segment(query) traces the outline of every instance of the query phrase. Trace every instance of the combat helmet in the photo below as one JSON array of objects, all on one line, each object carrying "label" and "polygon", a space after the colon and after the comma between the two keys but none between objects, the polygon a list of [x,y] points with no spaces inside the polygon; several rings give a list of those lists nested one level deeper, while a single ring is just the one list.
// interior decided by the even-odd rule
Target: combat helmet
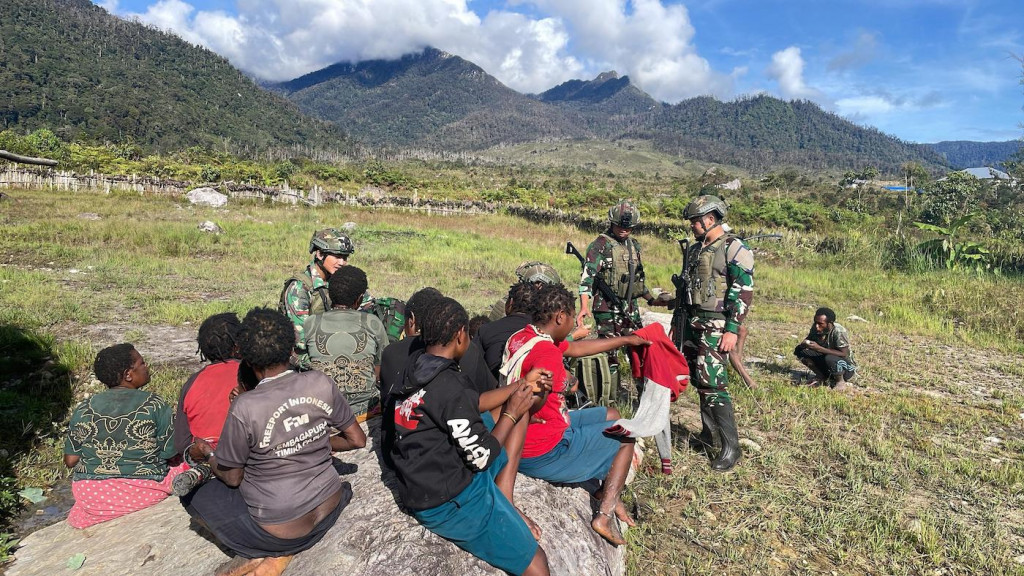
[{"label": "combat helmet", "polygon": [[717,213],[719,219],[725,219],[727,212],[727,204],[722,198],[712,195],[701,195],[696,198],[690,203],[686,207],[683,215],[686,220],[692,220],[713,212]]},{"label": "combat helmet", "polygon": [[547,284],[561,284],[560,278],[556,270],[549,265],[536,261],[530,261],[522,263],[516,270],[515,273],[520,282],[541,282]]},{"label": "combat helmet", "polygon": [[324,254],[348,256],[355,251],[354,244],[347,235],[335,228],[327,228],[314,232],[310,242],[309,252],[313,253],[318,250]]},{"label": "combat helmet", "polygon": [[635,227],[641,222],[640,213],[631,200],[623,199],[610,208],[608,214],[608,218],[609,224],[618,226],[622,228],[630,229]]}]

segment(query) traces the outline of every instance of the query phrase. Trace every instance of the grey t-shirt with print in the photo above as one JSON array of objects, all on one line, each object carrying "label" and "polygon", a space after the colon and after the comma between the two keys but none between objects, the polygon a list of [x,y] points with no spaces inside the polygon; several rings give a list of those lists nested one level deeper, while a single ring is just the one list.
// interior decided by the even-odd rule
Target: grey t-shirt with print
[{"label": "grey t-shirt with print", "polygon": [[338,474],[332,465],[329,442],[330,426],[342,431],[356,422],[351,408],[330,377],[316,371],[297,373],[289,371],[273,379],[265,380],[256,388],[237,397],[229,410],[216,452],[218,464],[232,468],[245,468],[240,490],[253,519],[261,524],[277,524],[296,519],[313,509],[339,489],[341,484]]}]

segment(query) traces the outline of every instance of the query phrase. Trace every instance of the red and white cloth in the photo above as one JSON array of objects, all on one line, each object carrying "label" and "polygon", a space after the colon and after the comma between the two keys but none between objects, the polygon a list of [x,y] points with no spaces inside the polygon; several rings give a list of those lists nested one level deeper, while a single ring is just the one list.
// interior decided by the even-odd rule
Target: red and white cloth
[{"label": "red and white cloth", "polygon": [[609,434],[636,438],[654,436],[662,462],[662,468],[665,473],[671,473],[671,445],[669,407],[686,388],[689,382],[689,370],[685,358],[675,347],[660,324],[654,323],[633,333],[651,342],[650,346],[630,348],[631,362],[634,378],[644,377],[645,383],[639,406],[632,419],[618,419],[613,425],[604,431]]}]

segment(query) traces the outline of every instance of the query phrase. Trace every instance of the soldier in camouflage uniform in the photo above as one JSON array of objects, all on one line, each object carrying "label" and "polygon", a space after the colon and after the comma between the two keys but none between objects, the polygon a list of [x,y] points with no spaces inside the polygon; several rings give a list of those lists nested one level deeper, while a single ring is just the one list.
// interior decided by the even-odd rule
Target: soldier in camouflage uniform
[{"label": "soldier in camouflage uniform", "polygon": [[[517,282],[530,282],[548,284],[561,284],[560,276],[554,268],[544,263],[537,261],[529,261],[521,264],[515,271]],[[506,316],[506,312],[507,294],[493,304],[487,315],[491,321],[496,321]]]},{"label": "soldier in camouflage uniform", "polygon": [[753,293],[754,260],[752,253],[738,237],[727,233],[724,223],[728,208],[723,200],[715,196],[705,195],[698,197],[686,207],[684,214],[697,241],[689,246],[684,260],[683,285],[678,286],[677,297],[678,305],[673,317],[673,337],[676,344],[686,357],[690,368],[691,380],[699,393],[702,425],[701,433],[691,440],[691,447],[712,456],[714,431],[718,431],[721,441],[721,450],[711,464],[713,470],[724,471],[731,469],[741,456],[732,400],[727,388],[728,355],[737,342],[739,329],[751,305]]},{"label": "soldier in camouflage uniform", "polygon": [[328,228],[314,232],[309,245],[309,251],[314,258],[303,273],[293,276],[285,282],[280,298],[279,310],[289,318],[295,327],[296,337],[296,350],[302,364],[305,364],[305,336],[303,327],[306,319],[312,314],[322,313],[331,309],[331,305],[327,283],[333,273],[348,263],[348,259],[354,251],[354,245],[347,235],[334,228]]},{"label": "soldier in camouflage uniform", "polygon": [[359,421],[379,412],[379,376],[383,350],[389,343],[388,335],[382,322],[375,315],[359,311],[358,308],[367,289],[366,273],[355,266],[344,266],[331,276],[328,289],[332,305],[331,310],[309,316],[304,322],[305,345],[312,369],[322,371],[333,379],[345,396]]},{"label": "soldier in camouflage uniform", "polygon": [[[599,337],[610,337],[624,334],[642,326],[637,301],[641,297],[651,306],[668,305],[666,301],[654,297],[646,286],[640,245],[631,235],[632,229],[640,223],[640,213],[630,200],[622,200],[608,210],[609,228],[588,245],[579,288],[581,303],[576,325],[583,325],[587,316],[593,315]],[[622,317],[615,314],[613,303],[608,301],[595,286],[596,277],[601,277],[623,303]]]}]

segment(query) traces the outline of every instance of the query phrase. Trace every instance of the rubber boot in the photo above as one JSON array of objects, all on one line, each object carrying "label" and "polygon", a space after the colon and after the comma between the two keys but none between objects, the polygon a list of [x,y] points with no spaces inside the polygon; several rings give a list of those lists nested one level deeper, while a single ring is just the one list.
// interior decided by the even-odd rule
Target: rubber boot
[{"label": "rubber boot", "polygon": [[718,471],[726,471],[731,469],[741,457],[741,450],[739,443],[737,427],[735,421],[733,404],[715,404],[711,409],[720,434],[722,448],[717,458],[711,462],[711,469]]},{"label": "rubber boot", "polygon": [[701,399],[700,406],[702,429],[699,435],[689,437],[689,443],[691,450],[709,455],[712,454],[714,446],[714,434],[717,428],[710,405]]}]

